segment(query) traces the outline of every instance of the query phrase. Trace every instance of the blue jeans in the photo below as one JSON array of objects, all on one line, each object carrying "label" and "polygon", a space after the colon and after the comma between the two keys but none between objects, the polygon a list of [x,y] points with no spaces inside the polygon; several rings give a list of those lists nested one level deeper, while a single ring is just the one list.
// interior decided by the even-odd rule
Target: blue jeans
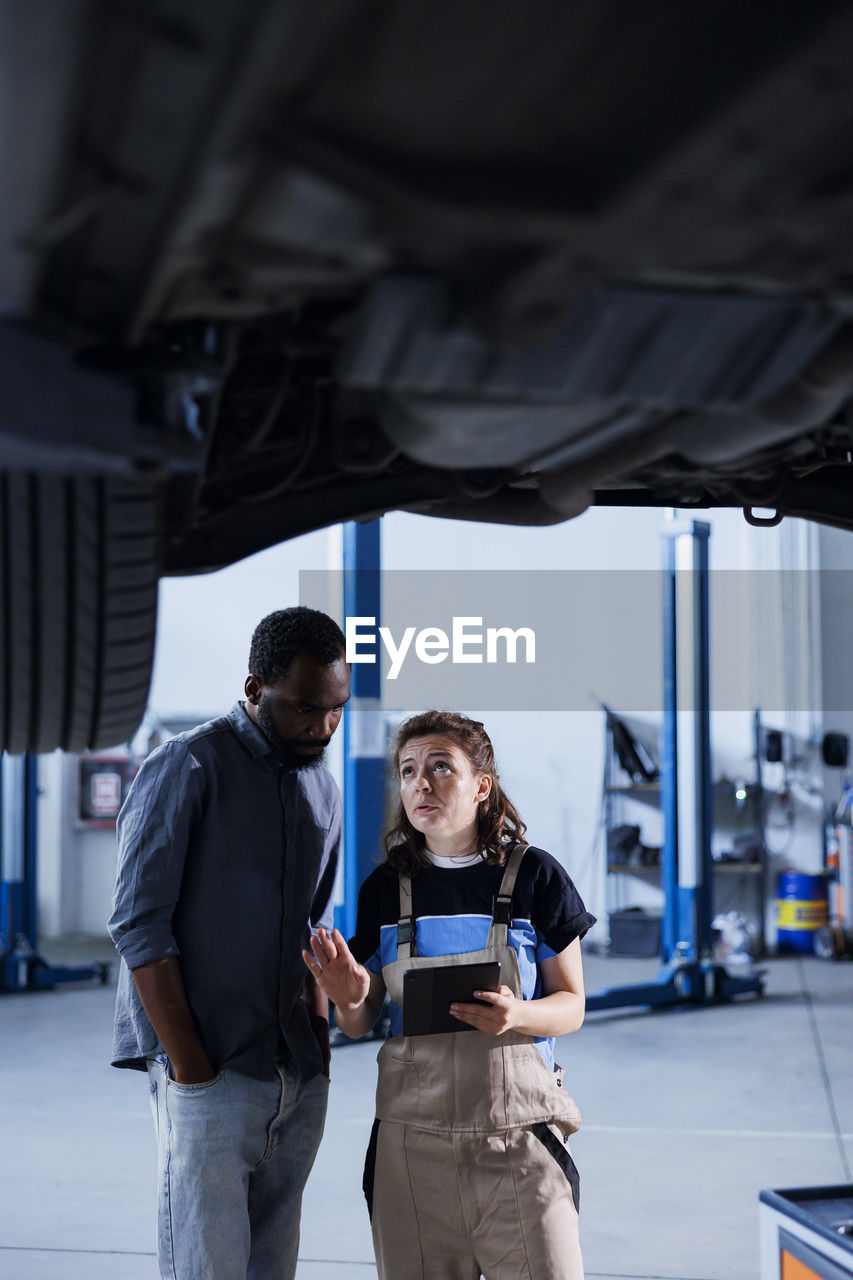
[{"label": "blue jeans", "polygon": [[164,1062],[149,1059],[148,1072],[158,1145],[157,1235],[160,1272],[164,1280],[293,1280],[297,1261],[302,1193],[322,1136],[328,1093],[328,1079],[320,1074],[303,1086],[294,1066],[277,1067],[274,1079],[262,1082],[227,1069],[205,1084],[179,1085],[169,1078]]}]

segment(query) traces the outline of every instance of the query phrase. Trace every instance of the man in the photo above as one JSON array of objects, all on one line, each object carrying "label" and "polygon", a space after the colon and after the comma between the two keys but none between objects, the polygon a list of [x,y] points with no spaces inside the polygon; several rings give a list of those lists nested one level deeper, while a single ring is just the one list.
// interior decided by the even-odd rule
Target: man
[{"label": "man", "polygon": [[110,932],[122,960],[117,997],[113,1066],[147,1068],[158,1139],[158,1256],[162,1276],[175,1280],[292,1280],[296,1266],[302,1192],[322,1134],[328,1089],[328,1002],[307,974],[301,955],[312,930],[332,925],[332,897],[341,831],[340,793],[321,760],[350,694],[344,635],[327,615],[299,606],[264,617],[252,637],[244,702],[237,702],[228,714],[168,741],[144,762],[118,818],[119,868]]}]

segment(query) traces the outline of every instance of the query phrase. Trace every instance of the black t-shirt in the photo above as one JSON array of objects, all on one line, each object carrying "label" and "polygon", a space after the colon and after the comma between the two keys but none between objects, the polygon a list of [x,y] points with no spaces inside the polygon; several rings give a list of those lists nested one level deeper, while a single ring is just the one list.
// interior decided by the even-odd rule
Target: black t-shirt
[{"label": "black t-shirt", "polygon": [[[564,950],[574,939],[583,937],[596,920],[586,909],[568,873],[550,854],[531,845],[522,858],[512,896],[512,922],[507,935],[518,954],[523,996],[530,999],[539,993],[537,963]],[[494,898],[500,889],[504,868],[476,864],[465,867],[423,867],[412,878],[412,900],[416,923],[417,954],[423,957],[478,950],[486,945]],[[396,958],[396,926],[400,912],[398,875],[385,863],[369,874],[359,893],[356,932],[349,945],[356,959],[374,973]]]}]

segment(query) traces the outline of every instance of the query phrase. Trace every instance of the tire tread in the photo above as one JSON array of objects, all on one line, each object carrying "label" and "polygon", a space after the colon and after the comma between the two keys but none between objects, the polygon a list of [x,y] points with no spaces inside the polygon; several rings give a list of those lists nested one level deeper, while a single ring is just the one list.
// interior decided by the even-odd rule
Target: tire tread
[{"label": "tire tread", "polygon": [[150,680],[156,621],[158,572],[157,497],[154,487],[108,477],[60,477],[29,473],[1,473],[0,484],[0,747],[11,752],[102,749],[130,739],[144,714]]}]

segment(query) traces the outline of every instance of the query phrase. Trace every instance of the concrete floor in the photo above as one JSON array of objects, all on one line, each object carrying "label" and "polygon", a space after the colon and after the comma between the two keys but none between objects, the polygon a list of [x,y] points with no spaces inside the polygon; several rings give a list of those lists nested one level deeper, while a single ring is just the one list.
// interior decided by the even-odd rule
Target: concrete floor
[{"label": "concrete floor", "polygon": [[[586,1122],[572,1144],[582,1183],[582,1239],[587,1275],[602,1280],[744,1280],[758,1275],[758,1194],[760,1189],[849,1182],[853,1160],[853,965],[808,960],[771,960],[765,999],[699,1010],[590,1014],[582,1032],[559,1043],[557,1055]],[[145,1078],[108,1067],[112,990],[81,986],[43,993],[0,997],[0,1277],[16,1280],[157,1280],[153,1246],[153,1138]],[[371,1123],[377,1044],[365,1042],[335,1051],[327,1133],[306,1192],[298,1280],[370,1280],[375,1276],[368,1223],[360,1188],[362,1161]],[[586,957],[587,989],[652,977],[657,962]],[[93,960],[105,954],[102,945],[90,943],[77,950]]]}]

